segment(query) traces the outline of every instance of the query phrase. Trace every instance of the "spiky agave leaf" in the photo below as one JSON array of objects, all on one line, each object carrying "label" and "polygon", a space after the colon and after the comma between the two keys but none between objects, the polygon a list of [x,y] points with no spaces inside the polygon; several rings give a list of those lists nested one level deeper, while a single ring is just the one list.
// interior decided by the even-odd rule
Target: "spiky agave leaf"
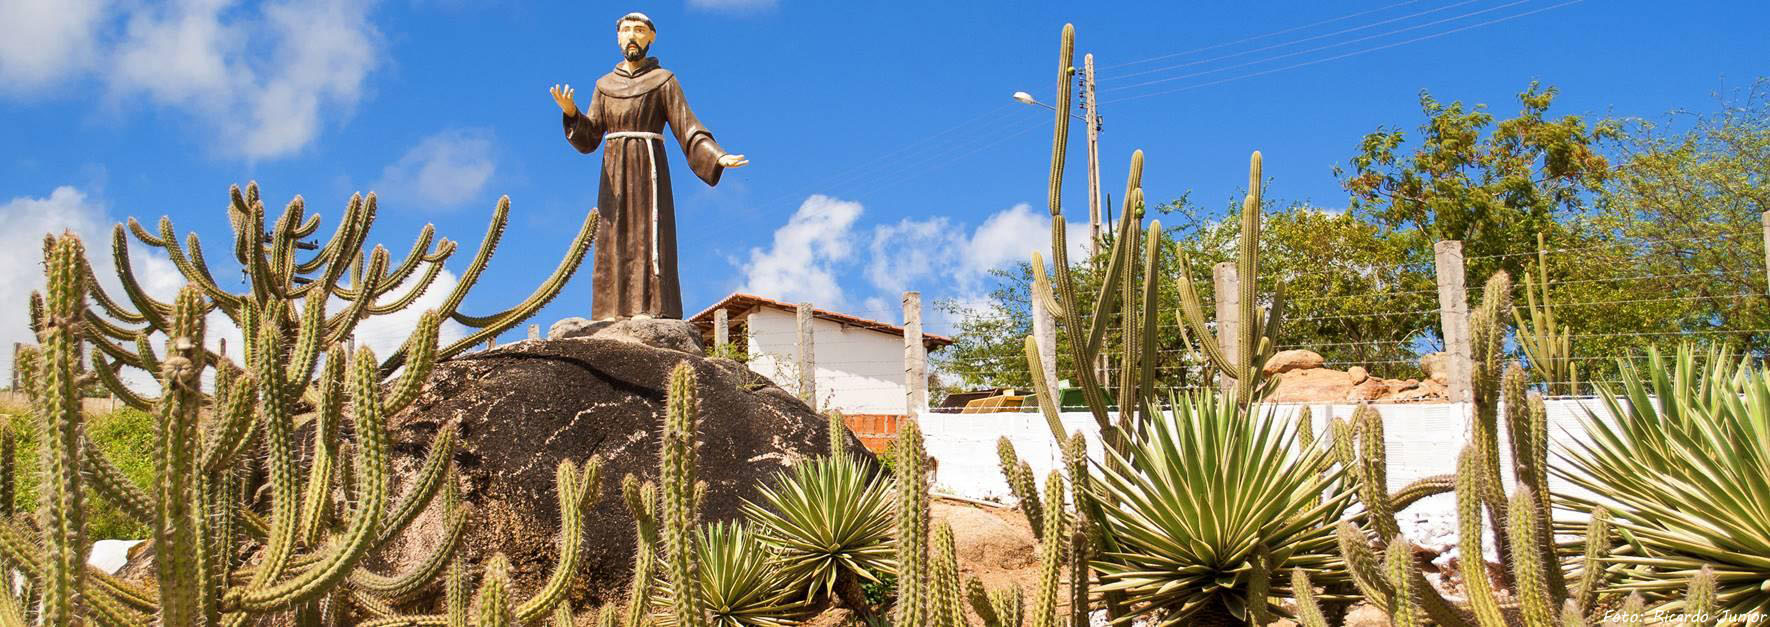
[{"label": "spiky agave leaf", "polygon": [[[1297,447],[1291,421],[1278,419],[1270,409],[1258,403],[1245,407],[1209,389],[1171,397],[1172,412],[1157,414],[1124,455],[1108,450],[1117,462],[1100,467],[1105,500],[1118,505],[1105,508],[1104,523],[1120,542],[1120,551],[1104,553],[1093,562],[1100,575],[1102,592],[1122,591],[1138,611],[1161,625],[1184,624],[1197,613],[1247,615],[1253,563],[1261,546],[1268,551],[1272,573],[1301,569],[1318,585],[1347,582],[1338,558],[1333,524],[1343,515],[1351,498],[1326,447]],[[1290,596],[1289,578],[1274,578],[1270,592],[1275,597]]]},{"label": "spiky agave leaf", "polygon": [[[797,598],[791,581],[784,577],[769,549],[744,522],[712,522],[699,528],[697,548],[701,565],[699,575],[705,614],[711,627],[774,627],[798,624],[794,618],[802,614],[805,607],[803,600]],[[673,627],[676,623],[669,614],[654,616],[654,623],[660,627]],[[666,581],[657,592],[667,597],[674,595],[674,583]]]},{"label": "spiky agave leaf", "polygon": [[1613,524],[1634,549],[1609,556],[1606,561],[1634,567],[1621,570],[1613,589],[1641,594],[1651,600],[1669,600],[1668,611],[1683,606],[1683,592],[1705,565],[1712,565],[1716,580],[1713,609],[1742,613],[1770,611],[1770,520],[1770,490],[1764,479],[1770,475],[1770,371],[1756,369],[1724,348],[1700,358],[1688,344],[1669,359],[1652,350],[1644,369],[1623,362],[1621,393],[1599,384],[1603,412],[1588,411],[1582,420],[1587,438],[1569,445],[1562,456],[1570,463],[1553,467],[1557,475],[1600,496],[1580,503],[1585,507],[1604,506],[1615,516]]},{"label": "spiky agave leaf", "polygon": [[880,575],[895,572],[894,545],[893,483],[888,476],[865,467],[851,455],[818,458],[777,474],[772,483],[758,487],[761,504],[746,500],[743,505],[744,514],[755,526],[755,535],[773,549],[784,578],[803,590],[806,598],[835,594],[838,580],[845,573],[860,580],[879,582]]}]

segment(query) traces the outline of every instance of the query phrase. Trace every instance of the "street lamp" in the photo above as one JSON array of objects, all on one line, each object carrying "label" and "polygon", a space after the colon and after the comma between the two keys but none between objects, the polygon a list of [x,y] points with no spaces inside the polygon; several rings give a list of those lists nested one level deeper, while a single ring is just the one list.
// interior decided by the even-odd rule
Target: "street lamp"
[{"label": "street lamp", "polygon": [[[1026,91],[1016,91],[1012,96],[1013,99],[1023,104],[1040,106],[1050,110],[1055,111],[1055,107],[1051,105],[1038,101]],[[1071,112],[1071,116],[1086,123],[1088,119],[1080,114]]]}]

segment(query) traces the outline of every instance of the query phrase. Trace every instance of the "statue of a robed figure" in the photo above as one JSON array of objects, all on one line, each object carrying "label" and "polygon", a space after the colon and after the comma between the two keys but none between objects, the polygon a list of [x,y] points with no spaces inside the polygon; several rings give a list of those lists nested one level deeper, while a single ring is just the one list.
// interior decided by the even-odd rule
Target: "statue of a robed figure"
[{"label": "statue of a robed figure", "polygon": [[570,85],[555,85],[550,92],[563,113],[563,128],[570,144],[584,154],[603,144],[603,157],[598,198],[600,225],[596,240],[593,274],[592,318],[596,320],[646,316],[680,319],[683,314],[677,265],[674,205],[662,131],[667,123],[694,173],[709,186],[717,184],[724,169],[748,164],[743,155],[726,153],[693,113],[673,72],[660,67],[656,58],[646,56],[657,34],[651,19],[640,13],[630,13],[617,20],[617,42],[625,59],[597,81],[587,109],[577,108]]}]

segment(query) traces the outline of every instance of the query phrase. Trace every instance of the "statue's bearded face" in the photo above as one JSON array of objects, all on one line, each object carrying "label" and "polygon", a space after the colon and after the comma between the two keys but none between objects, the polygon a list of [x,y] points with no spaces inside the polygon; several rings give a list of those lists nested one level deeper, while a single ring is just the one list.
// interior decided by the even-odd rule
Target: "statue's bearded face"
[{"label": "statue's bearded face", "polygon": [[650,46],[654,40],[656,35],[654,31],[643,22],[636,20],[625,20],[618,25],[617,36],[617,42],[626,60],[631,61],[638,61],[645,58]]}]

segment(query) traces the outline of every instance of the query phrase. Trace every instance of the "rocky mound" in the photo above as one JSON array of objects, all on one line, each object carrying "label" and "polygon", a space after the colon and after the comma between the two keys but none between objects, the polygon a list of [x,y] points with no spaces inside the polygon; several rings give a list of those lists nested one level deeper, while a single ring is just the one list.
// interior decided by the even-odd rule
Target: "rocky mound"
[{"label": "rocky mound", "polygon": [[1298,349],[1278,352],[1268,361],[1263,370],[1264,374],[1277,380],[1276,386],[1266,400],[1273,402],[1361,402],[1365,401],[1416,402],[1442,402],[1449,400],[1445,353],[1433,353],[1421,357],[1421,368],[1426,377],[1419,379],[1387,379],[1370,375],[1364,367],[1354,366],[1344,371],[1326,367],[1322,356],[1312,351]]},{"label": "rocky mound", "polygon": [[[472,520],[462,551],[473,567],[497,550],[510,557],[519,594],[528,594],[542,582],[557,560],[558,515],[553,484],[555,467],[562,459],[580,461],[599,454],[604,461],[604,497],[588,515],[581,588],[571,594],[578,607],[618,597],[630,575],[636,533],[619,493],[620,478],[631,473],[643,479],[657,479],[657,436],[662,417],[667,375],[679,362],[689,362],[699,374],[701,415],[700,476],[708,485],[703,518],[713,520],[738,518],[740,502],[778,471],[827,450],[827,421],[788,393],[735,362],[702,355],[697,332],[680,320],[653,320],[603,324],[556,325],[547,341],[529,340],[463,356],[439,364],[415,404],[390,420],[399,482],[409,482],[436,432],[447,424],[455,426],[461,439],[455,457],[464,503]],[[433,507],[392,553],[394,565],[402,569],[420,559],[441,534],[440,508]]]}]

